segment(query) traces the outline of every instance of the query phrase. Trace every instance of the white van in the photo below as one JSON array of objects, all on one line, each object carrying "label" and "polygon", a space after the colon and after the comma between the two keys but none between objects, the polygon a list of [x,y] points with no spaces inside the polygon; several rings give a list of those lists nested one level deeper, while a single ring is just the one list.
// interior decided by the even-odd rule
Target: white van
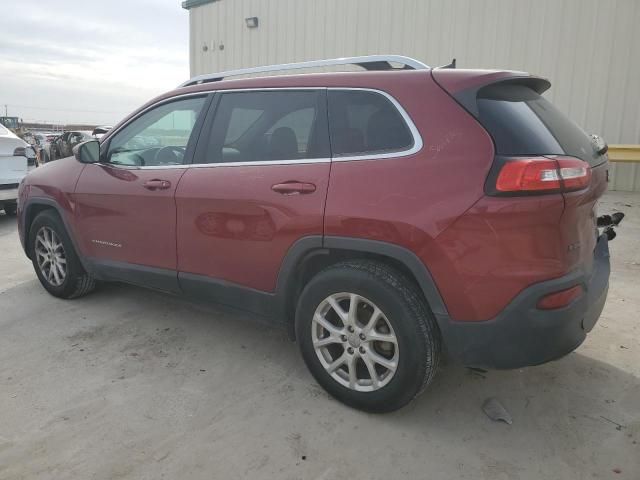
[{"label": "white van", "polygon": [[29,168],[29,163],[34,163],[35,156],[35,152],[29,144],[18,137],[4,126],[0,124],[0,209],[4,209],[5,213],[12,216],[16,214],[17,208],[18,187],[20,182],[28,172]]}]

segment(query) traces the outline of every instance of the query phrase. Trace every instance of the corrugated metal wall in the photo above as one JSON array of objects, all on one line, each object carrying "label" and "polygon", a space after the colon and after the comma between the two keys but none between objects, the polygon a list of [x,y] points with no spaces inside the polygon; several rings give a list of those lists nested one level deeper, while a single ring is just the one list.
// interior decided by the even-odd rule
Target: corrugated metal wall
[{"label": "corrugated metal wall", "polygon": [[[190,9],[191,53],[191,70],[193,75],[230,69],[268,64],[366,54],[391,53],[411,56],[431,65],[447,64],[455,56],[459,67],[500,68],[523,70],[548,77],[554,85],[546,95],[587,131],[600,134],[610,143],[640,144],[640,0],[219,0]],[[640,164],[619,164],[613,166],[611,189],[640,190]],[[259,28],[248,29],[245,23],[245,17],[259,17]]]}]

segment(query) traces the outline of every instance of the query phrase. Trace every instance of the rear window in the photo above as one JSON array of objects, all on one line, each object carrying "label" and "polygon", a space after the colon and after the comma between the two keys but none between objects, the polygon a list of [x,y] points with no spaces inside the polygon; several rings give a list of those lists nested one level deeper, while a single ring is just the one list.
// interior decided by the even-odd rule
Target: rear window
[{"label": "rear window", "polygon": [[413,145],[413,137],[406,123],[396,107],[384,96],[376,92],[356,90],[329,90],[329,120],[332,151],[334,156],[347,156],[370,155],[379,153],[394,152],[410,149]]},{"label": "rear window", "polygon": [[527,86],[514,84],[495,84],[479,90],[477,98],[478,119],[492,136],[495,142],[498,155],[568,155],[578,157],[593,165],[600,163],[600,156],[596,153],[590,137],[546,99]]},{"label": "rear window", "polygon": [[329,147],[326,117],[326,100],[324,90],[281,91],[234,92],[222,93],[212,126],[205,158],[198,161],[202,163],[221,163],[302,160],[329,157]]}]

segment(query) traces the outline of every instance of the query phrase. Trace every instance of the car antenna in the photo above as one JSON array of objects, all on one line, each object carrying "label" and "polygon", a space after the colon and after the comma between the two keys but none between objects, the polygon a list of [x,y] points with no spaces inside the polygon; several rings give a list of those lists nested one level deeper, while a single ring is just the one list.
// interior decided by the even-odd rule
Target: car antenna
[{"label": "car antenna", "polygon": [[451,63],[438,67],[436,68],[443,69],[455,69],[456,67],[456,58],[453,58],[451,62]]}]

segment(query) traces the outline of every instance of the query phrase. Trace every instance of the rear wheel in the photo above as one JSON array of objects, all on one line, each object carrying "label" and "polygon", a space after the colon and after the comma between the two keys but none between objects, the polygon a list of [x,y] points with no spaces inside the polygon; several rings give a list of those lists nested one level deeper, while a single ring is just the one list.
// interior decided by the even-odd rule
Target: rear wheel
[{"label": "rear wheel", "polygon": [[34,219],[29,232],[29,245],[32,262],[37,275],[44,288],[51,294],[57,297],[69,299],[82,296],[94,289],[95,283],[93,279],[84,269],[74,249],[63,223],[57,213],[51,210],[44,210]]},{"label": "rear wheel", "polygon": [[351,261],[334,265],[319,273],[307,284],[300,297],[296,314],[296,334],[304,360],[316,380],[333,396],[350,406],[372,412],[386,412],[395,410],[407,404],[427,386],[436,373],[440,355],[440,335],[434,319],[422,296],[412,282],[399,272],[381,263],[362,261]]}]

